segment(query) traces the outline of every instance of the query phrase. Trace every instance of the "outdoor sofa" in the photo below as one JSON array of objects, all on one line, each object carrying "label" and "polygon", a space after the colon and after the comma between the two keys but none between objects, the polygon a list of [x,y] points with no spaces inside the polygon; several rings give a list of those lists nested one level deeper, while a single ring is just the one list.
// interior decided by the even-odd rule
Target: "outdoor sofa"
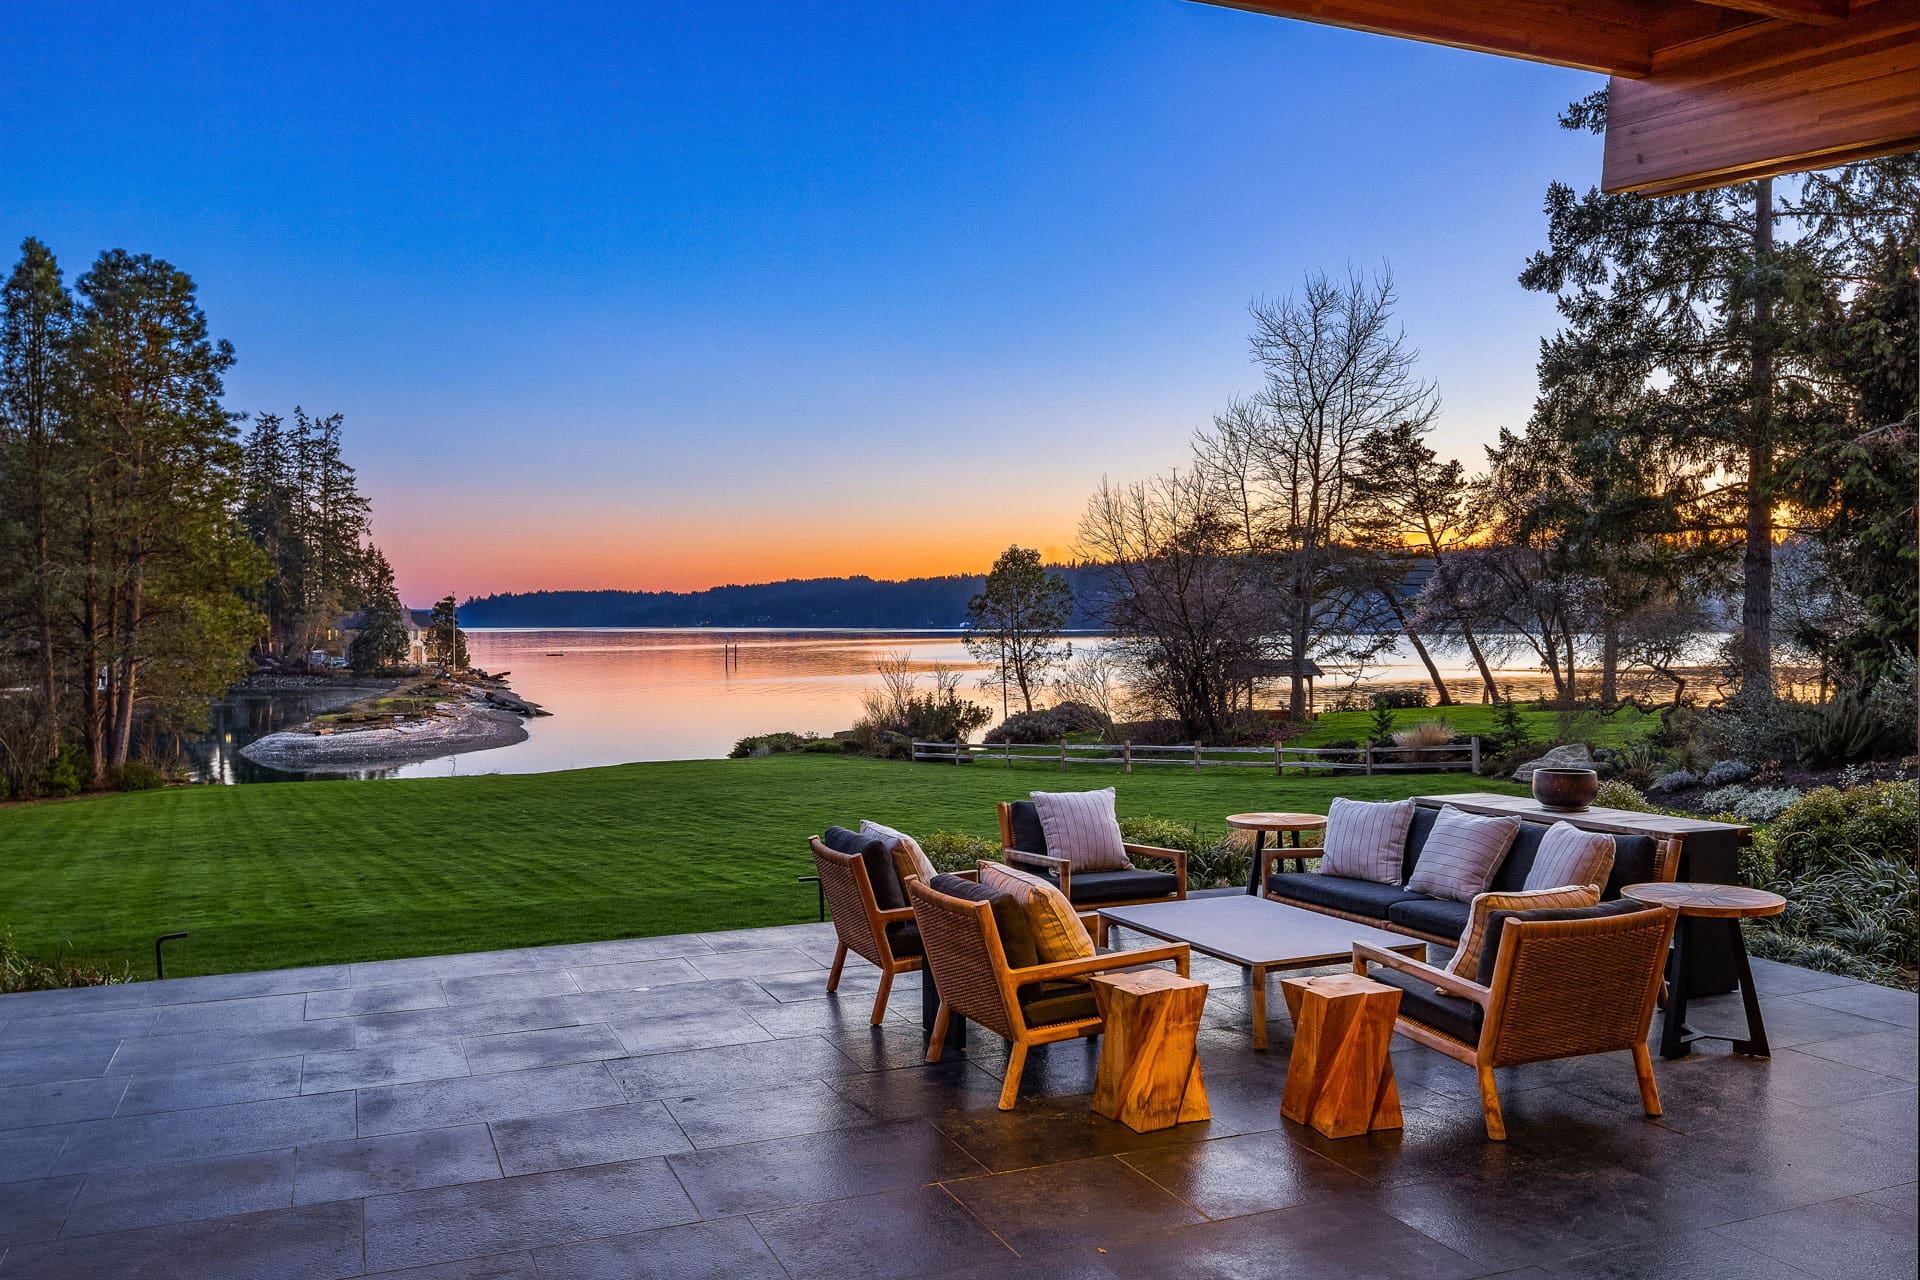
[{"label": "outdoor sofa", "polygon": [[[1457,945],[1470,919],[1471,903],[1439,898],[1405,888],[1441,809],[1424,805],[1416,807],[1404,847],[1399,884],[1387,884],[1315,872],[1281,872],[1273,869],[1277,860],[1298,854],[1274,846],[1263,851],[1260,878],[1266,897],[1293,906],[1374,926],[1448,947]],[[1625,885],[1674,880],[1679,861],[1680,836],[1661,838],[1615,833],[1615,859],[1601,896],[1603,902],[1618,899]],[[1493,892],[1513,892],[1523,889],[1543,837],[1555,822],[1524,819],[1507,854],[1488,888]],[[1586,829],[1576,818],[1558,819]]]}]

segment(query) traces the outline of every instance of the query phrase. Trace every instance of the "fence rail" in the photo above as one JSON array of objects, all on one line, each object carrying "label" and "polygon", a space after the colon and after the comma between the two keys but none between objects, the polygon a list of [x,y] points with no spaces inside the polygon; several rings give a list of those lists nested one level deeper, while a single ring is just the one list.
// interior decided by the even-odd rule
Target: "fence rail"
[{"label": "fence rail", "polygon": [[1008,766],[1019,764],[1052,765],[1064,771],[1075,765],[1116,765],[1129,774],[1135,767],[1184,767],[1196,771],[1211,767],[1270,769],[1279,777],[1287,770],[1374,773],[1399,771],[1412,772],[1479,771],[1481,754],[1478,736],[1463,744],[1411,747],[1369,745],[1357,748],[1255,747],[1210,747],[1197,744],[1161,745],[1124,743],[992,744],[961,742],[912,742],[913,760],[962,764],[981,759],[997,760]]}]

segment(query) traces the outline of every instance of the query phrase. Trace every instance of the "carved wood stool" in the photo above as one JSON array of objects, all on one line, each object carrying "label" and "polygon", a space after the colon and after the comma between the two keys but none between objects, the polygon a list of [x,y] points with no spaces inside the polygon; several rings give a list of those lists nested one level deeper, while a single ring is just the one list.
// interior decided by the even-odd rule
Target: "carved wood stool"
[{"label": "carved wood stool", "polygon": [[1197,1052],[1196,1041],[1208,985],[1158,968],[1094,975],[1089,981],[1105,1027],[1091,1109],[1142,1133],[1167,1128],[1182,1122],[1211,1119]]},{"label": "carved wood stool", "polygon": [[1389,1054],[1400,997],[1399,990],[1356,974],[1287,979],[1281,987],[1294,1027],[1294,1041],[1281,1106],[1283,1118],[1308,1125],[1329,1138],[1340,1138],[1402,1126],[1400,1100]]}]

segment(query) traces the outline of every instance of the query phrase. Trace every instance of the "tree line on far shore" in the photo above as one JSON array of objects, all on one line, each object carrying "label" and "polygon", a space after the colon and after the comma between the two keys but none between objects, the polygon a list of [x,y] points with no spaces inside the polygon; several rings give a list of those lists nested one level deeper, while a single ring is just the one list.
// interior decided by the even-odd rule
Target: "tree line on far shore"
[{"label": "tree line on far shore", "polygon": [[[343,611],[363,608],[399,617],[390,566],[369,539],[368,504],[341,452],[341,417],[259,415],[242,440],[239,416],[222,406],[223,376],[235,359],[231,344],[211,337],[190,276],[162,259],[117,249],[103,252],[70,290],[51,250],[29,237],[0,294],[0,731],[0,795],[52,793],[155,776],[135,753],[142,732],[202,723],[210,701],[256,662],[304,654]],[[362,653],[374,665],[406,657],[404,630],[395,654],[389,629],[383,651]]]}]

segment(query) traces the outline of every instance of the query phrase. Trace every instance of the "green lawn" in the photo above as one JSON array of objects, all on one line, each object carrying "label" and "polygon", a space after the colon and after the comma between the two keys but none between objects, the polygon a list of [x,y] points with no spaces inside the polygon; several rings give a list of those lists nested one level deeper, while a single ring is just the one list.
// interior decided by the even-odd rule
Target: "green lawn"
[{"label": "green lawn", "polygon": [[[1657,728],[1659,718],[1629,707],[1604,715],[1592,710],[1568,713],[1545,710],[1524,710],[1520,713],[1536,742],[1550,742],[1563,738],[1584,742],[1593,747],[1622,746]],[[1457,734],[1487,737],[1494,732],[1495,707],[1476,704],[1395,710],[1393,714],[1396,728],[1431,719],[1445,719]],[[1322,713],[1303,736],[1289,740],[1288,745],[1310,747],[1344,739],[1364,741],[1372,735],[1373,711],[1344,711]]]},{"label": "green lawn", "polygon": [[994,802],[1033,790],[1116,784],[1122,816],[1152,815],[1216,827],[1226,813],[1260,808],[1324,811],[1332,796],[1375,798],[1500,786],[1465,774],[1284,778],[1250,769],[1166,770],[1129,775],[1090,766],[1064,775],[1043,767],[950,766],[797,755],[757,759],[654,763],[538,775],[185,788],[0,808],[0,921],[29,955],[132,964],[135,976],[151,976],[153,938],[164,931],[189,930],[192,937],[168,945],[169,973],[183,975],[783,923],[814,918],[814,890],[794,880],[812,869],[803,841],[829,824],[868,817],[915,832],[940,830],[998,836]]}]

